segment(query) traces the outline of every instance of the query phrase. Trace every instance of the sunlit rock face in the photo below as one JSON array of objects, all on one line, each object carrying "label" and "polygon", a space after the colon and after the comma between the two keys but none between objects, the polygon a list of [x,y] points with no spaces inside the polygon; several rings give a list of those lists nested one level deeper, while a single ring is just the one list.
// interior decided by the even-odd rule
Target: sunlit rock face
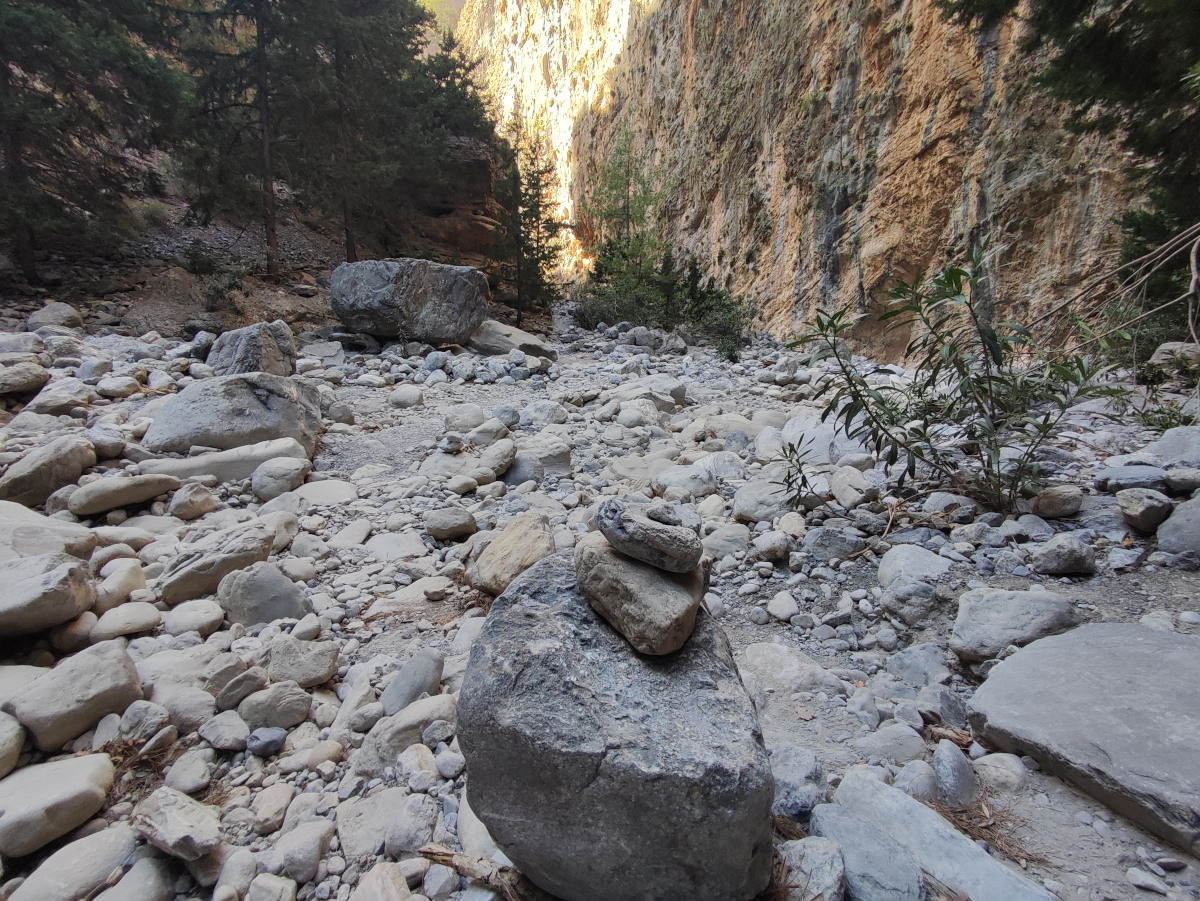
[{"label": "sunlit rock face", "polygon": [[1102,269],[1117,245],[1114,219],[1129,201],[1122,180],[1123,159],[1113,143],[1066,133],[1063,109],[1028,86],[1038,61],[1020,53],[1018,26],[1007,24],[982,37],[943,21],[931,0],[803,0],[681,0],[674,2],[623,0],[467,0],[457,31],[467,50],[483,60],[481,71],[503,122],[516,115],[543,125],[556,156],[563,210],[574,216],[625,115],[642,143],[652,149],[671,197],[668,226],[675,244],[708,258],[716,275],[735,291],[757,296],[772,331],[783,337],[818,306],[870,305],[896,277],[910,278],[985,240],[997,251],[990,291],[1032,309],[1015,313],[1036,316]]}]

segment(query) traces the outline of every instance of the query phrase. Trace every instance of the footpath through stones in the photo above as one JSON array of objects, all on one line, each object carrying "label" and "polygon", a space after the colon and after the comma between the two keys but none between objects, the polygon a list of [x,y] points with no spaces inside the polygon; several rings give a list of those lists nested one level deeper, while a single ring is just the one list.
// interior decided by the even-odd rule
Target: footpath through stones
[{"label": "footpath through stones", "polygon": [[[899,488],[881,462],[822,419],[817,392],[836,375],[831,364],[759,337],[732,364],[687,335],[617,324],[586,332],[563,319],[553,334],[531,334],[486,316],[487,288],[471,269],[403,261],[344,265],[333,278],[333,303],[348,325],[295,334],[282,320],[185,341],[27,320],[27,311],[0,311],[0,901],[421,901],[674,899],[828,901],[1200,898],[1200,499],[1200,427],[1154,432],[1087,405],[1042,454],[1054,485],[1008,516],[926,481]],[[796,508],[783,488],[785,444],[806,440],[816,475]],[[856,357],[855,366],[879,380],[905,380],[904,370]]]}]

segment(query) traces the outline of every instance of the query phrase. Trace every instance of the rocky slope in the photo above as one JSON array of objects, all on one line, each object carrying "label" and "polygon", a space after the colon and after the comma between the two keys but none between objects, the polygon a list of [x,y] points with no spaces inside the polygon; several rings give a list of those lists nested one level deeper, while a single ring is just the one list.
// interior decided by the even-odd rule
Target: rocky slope
[{"label": "rocky slope", "polygon": [[[487,321],[466,350],[370,341],[344,332],[298,334],[276,321],[183,343],[156,335],[88,334],[77,312],[58,302],[31,312],[0,309],[0,785],[1,899],[10,900],[405,901],[499,901],[499,891],[464,879],[493,865],[453,858],[452,850],[503,865],[510,857],[569,901],[670,896],[746,901],[766,880],[771,847],[790,867],[788,901],[841,898],[1103,899],[1200,897],[1197,744],[1200,625],[1193,564],[1200,547],[1200,429],[1159,434],[1084,407],[1045,455],[1058,483],[1021,516],[1000,516],[951,493],[901,493],[871,456],[821,427],[812,394],[834,371],[764,338],[731,365],[704,347],[679,348],[647,329],[532,337]],[[778,490],[780,445],[801,433],[815,435],[827,471],[807,508],[789,509]],[[767,810],[811,835],[768,834]],[[859,357],[854,364],[882,379],[906,376]],[[975,828],[985,851],[934,810]],[[451,850],[420,854],[430,840]]]},{"label": "rocky slope", "polygon": [[985,240],[998,250],[992,288],[997,296],[1042,309],[1110,260],[1116,248],[1115,219],[1127,203],[1121,179],[1122,158],[1110,143],[1072,136],[1063,129],[1062,110],[1028,87],[1031,62],[1017,50],[1018,32],[1010,25],[978,38],[943,21],[930,0],[785,3],[780,0],[687,0],[677,3],[642,3],[629,0],[559,0],[534,4],[497,0],[467,0],[457,32],[468,49],[482,58],[484,76],[503,120],[515,114],[546,127],[555,153],[563,208],[576,214],[620,121],[628,120],[654,157],[669,195],[668,228],[674,243],[712,261],[716,275],[731,289],[758,297],[771,332],[783,337],[818,306],[867,305],[895,277],[910,278]]}]

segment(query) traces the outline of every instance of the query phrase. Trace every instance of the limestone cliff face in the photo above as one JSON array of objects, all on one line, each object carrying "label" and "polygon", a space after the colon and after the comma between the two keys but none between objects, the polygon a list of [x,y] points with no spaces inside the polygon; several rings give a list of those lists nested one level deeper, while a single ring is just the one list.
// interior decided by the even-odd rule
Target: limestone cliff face
[{"label": "limestone cliff face", "polygon": [[[1114,144],[1065,132],[1062,111],[1027,83],[1032,63],[1018,49],[1017,25],[980,37],[943,21],[929,0],[467,0],[457,31],[466,48],[483,59],[483,75],[503,120],[515,114],[544,123],[556,155],[564,209],[576,210],[624,115],[655,155],[670,191],[668,226],[675,246],[697,252],[730,289],[757,296],[771,332],[784,337],[819,306],[868,308],[895,277],[910,278],[985,240],[995,252],[990,288],[996,297],[1032,307],[1017,313],[1035,314],[1114,258],[1117,236],[1114,220],[1127,203],[1121,176],[1122,159]],[[881,338],[868,326],[862,337]]]}]

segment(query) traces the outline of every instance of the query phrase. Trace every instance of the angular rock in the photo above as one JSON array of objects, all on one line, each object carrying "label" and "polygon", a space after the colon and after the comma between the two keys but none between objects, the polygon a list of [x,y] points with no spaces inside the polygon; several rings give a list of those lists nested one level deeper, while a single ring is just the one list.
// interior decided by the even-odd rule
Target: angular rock
[{"label": "angular rock", "polygon": [[424,648],[417,651],[401,668],[379,697],[386,717],[399,712],[418,700],[423,693],[433,696],[438,693],[443,672],[444,658],[433,650]]},{"label": "angular rock", "polygon": [[246,748],[250,732],[249,728],[234,710],[226,710],[206,722],[198,730],[201,737],[216,749],[221,750],[239,751]]},{"label": "angular rock", "polygon": [[326,683],[336,673],[339,646],[337,641],[316,642],[299,640],[289,635],[281,635],[272,641],[270,648],[271,657],[267,673],[274,682],[295,681],[302,689]]},{"label": "angular rock", "polygon": [[412,897],[407,884],[407,880],[400,864],[385,862],[376,865],[361,878],[353,893],[350,897],[351,901],[407,901]]},{"label": "angular rock", "polygon": [[1055,575],[1091,574],[1096,571],[1095,550],[1081,538],[1073,533],[1061,533],[1046,541],[1033,555],[1029,566],[1037,573]]},{"label": "angular rock", "polygon": [[1143,532],[1152,533],[1172,514],[1173,507],[1169,498],[1160,492],[1143,488],[1132,488],[1116,492],[1116,497],[1125,521],[1135,528]]},{"label": "angular rock", "polygon": [[468,581],[473,587],[495,595],[502,593],[514,578],[540,560],[555,552],[555,545],[550,529],[548,517],[540,511],[530,510],[513,519],[468,568]]},{"label": "angular rock", "polygon": [[118,477],[98,479],[76,490],[68,501],[68,509],[78,517],[88,517],[115,509],[145,503],[160,495],[179,488],[181,483],[174,476],[158,475],[139,475],[130,477]]},{"label": "angular rock", "polygon": [[0,634],[7,637],[33,634],[74,619],[94,605],[97,591],[86,565],[76,557],[60,553],[27,557],[0,563],[0,585],[5,586],[0,596]]},{"label": "angular rock", "polygon": [[807,838],[786,842],[780,845],[780,852],[788,868],[788,901],[843,901],[845,894],[845,870],[841,850],[835,841],[813,836]]},{"label": "angular rock", "polygon": [[953,808],[965,808],[974,803],[981,796],[981,789],[970,762],[957,745],[946,739],[942,739],[935,750],[933,762],[938,800]]},{"label": "angular rock", "polygon": [[539,886],[569,901],[683,897],[700,901],[746,901],[768,884],[771,856],[769,817],[774,791],[751,700],[742,686],[725,635],[702,615],[688,644],[669,658],[642,658],[591,609],[576,587],[573,567],[567,558],[555,555],[531,568],[495,602],[473,649],[461,692],[459,739],[470,765],[472,809],[508,856]]},{"label": "angular rock", "polygon": [[951,561],[917,545],[897,545],[888,550],[883,556],[879,565],[878,578],[881,585],[886,588],[901,578],[917,581],[934,581],[944,574],[950,569]]},{"label": "angular rock", "polygon": [[861,471],[852,466],[842,466],[830,480],[830,489],[838,503],[847,510],[852,510],[860,505],[879,499],[879,488],[865,477]]},{"label": "angular rock", "polygon": [[293,438],[311,456],[322,427],[319,394],[315,387],[294,379],[262,373],[251,373],[225,376],[193,382],[172,398],[159,410],[143,439],[144,446],[154,452],[186,452],[195,445],[226,450],[282,438]]},{"label": "angular rock", "polygon": [[114,768],[108,754],[93,754],[24,767],[15,771],[0,781],[0,852],[7,857],[23,857],[66,834],[92,817],[104,804],[114,778]]},{"label": "angular rock", "polygon": [[271,500],[285,493],[293,491],[300,487],[311,469],[311,465],[307,459],[289,458],[267,459],[255,469],[251,478],[252,490],[259,499],[265,501]]},{"label": "angular rock", "polygon": [[[595,518],[597,528],[614,548],[621,553],[662,570],[673,573],[689,573],[698,567],[704,548],[695,530],[676,524],[668,524],[651,518],[645,510],[625,504],[613,497],[602,503],[597,510]],[[656,515],[666,516],[665,511]]]},{"label": "angular rock", "polygon": [[171,901],[175,895],[175,885],[179,877],[166,859],[144,857],[137,860],[121,879],[118,884],[96,896],[95,901]]},{"label": "angular rock", "polygon": [[1200,679],[1200,637],[1147,629],[1137,624],[1087,624],[1067,633],[1037,641],[995,667],[967,705],[972,727],[989,745],[1009,753],[1033,756],[1045,771],[1066,778],[1114,810],[1194,854],[1200,851],[1200,766],[1200,693],[1164,690],[1164,673],[1177,687],[1196,685]]},{"label": "angular rock", "polygon": [[312,697],[294,682],[280,682],[247,696],[237,707],[238,714],[252,731],[262,727],[291,728],[304,721],[307,717],[312,705]]},{"label": "angular rock", "polygon": [[815,808],[809,820],[809,834],[835,842],[841,853],[849,897],[855,901],[921,901],[924,897],[924,878],[919,866],[900,844],[872,824],[870,819],[860,817],[839,805],[825,804]]},{"label": "angular rock", "polygon": [[189,545],[175,556],[168,558],[158,584],[159,595],[166,604],[174,606],[184,601],[215,593],[226,576],[265,560],[270,555],[276,537],[274,531],[263,523],[251,522],[212,533]]},{"label": "angular rock", "polygon": [[735,521],[752,524],[762,521],[770,522],[788,512],[788,495],[783,486],[774,482],[764,480],[750,482],[737,490],[734,497],[732,516]]},{"label": "angular rock", "polygon": [[824,790],[815,783],[820,777],[820,769],[815,754],[807,749],[786,744],[772,747],[770,759],[775,786],[775,796],[772,807],[772,815],[797,819],[806,817],[818,803],[824,800]]},{"label": "angular rock", "polygon": [[171,856],[187,861],[195,861],[215,850],[221,841],[219,808],[201,804],[179,791],[163,786],[138,802],[133,811],[132,824],[153,845]]},{"label": "angular rock", "polygon": [[1035,497],[1032,508],[1033,514],[1044,519],[1053,519],[1072,516],[1080,511],[1083,501],[1083,496],[1080,488],[1073,485],[1062,485],[1044,489]]},{"label": "angular rock", "polygon": [[190,482],[183,485],[172,497],[167,509],[167,515],[187,521],[199,518],[217,509],[218,500],[215,494],[209,489],[197,483]]},{"label": "angular rock", "polygon": [[598,612],[641,653],[653,655],[671,654],[681,648],[692,633],[706,586],[703,572],[680,574],[664,572],[646,563],[626,557],[615,550],[600,533],[589,533],[576,544],[574,556],[578,587],[594,609]]},{"label": "angular rock", "polygon": [[293,335],[289,326],[280,319],[269,323],[261,322],[224,332],[217,337],[210,350],[206,362],[218,376],[259,372],[282,376],[292,376],[297,355]]},{"label": "angular rock", "polygon": [[31,734],[36,745],[43,750],[56,751],[91,728],[106,714],[123,712],[132,702],[142,698],[141,684],[133,661],[125,649],[124,641],[102,642],[62,660],[49,672],[31,683],[12,700],[4,705]]},{"label": "angular rock", "polygon": [[436,345],[466,344],[484,319],[490,295],[486,275],[470,267],[445,265],[419,259],[402,258],[345,263],[336,268],[331,279],[331,305],[336,316],[351,329],[380,337],[402,336]]},{"label": "angular rock", "polygon": [[1186,501],[1175,508],[1169,518],[1158,527],[1157,536],[1159,549],[1169,554],[1178,554],[1191,553],[1200,558],[1200,498]]},{"label": "angular rock", "polygon": [[267,623],[284,618],[299,619],[312,611],[311,603],[305,596],[302,588],[282,573],[278,566],[271,563],[257,562],[244,569],[239,569],[222,578],[217,589],[218,601],[231,621],[248,625]]},{"label": "angular rock", "polygon": [[866,544],[863,539],[836,528],[821,526],[807,531],[803,540],[803,549],[823,562],[833,558],[845,559],[866,549]]},{"label": "angular rock", "polygon": [[899,790],[857,770],[849,773],[839,786],[835,796],[837,804],[865,822],[902,848],[906,856],[948,888],[973,901],[1054,901],[1054,896],[997,860],[952,826],[933,810]]},{"label": "angular rock", "polygon": [[960,596],[958,614],[949,645],[951,650],[964,660],[976,661],[994,658],[1011,645],[1023,646],[1039,639],[1066,631],[1078,625],[1081,620],[1073,605],[1061,596],[1045,590],[1013,591],[990,588],[969,590]]},{"label": "angular rock", "polygon": [[81,436],[67,435],[37,447],[9,466],[0,479],[0,498],[29,506],[39,505],[61,487],[75,483],[85,469],[96,464],[95,450],[91,442]]}]

